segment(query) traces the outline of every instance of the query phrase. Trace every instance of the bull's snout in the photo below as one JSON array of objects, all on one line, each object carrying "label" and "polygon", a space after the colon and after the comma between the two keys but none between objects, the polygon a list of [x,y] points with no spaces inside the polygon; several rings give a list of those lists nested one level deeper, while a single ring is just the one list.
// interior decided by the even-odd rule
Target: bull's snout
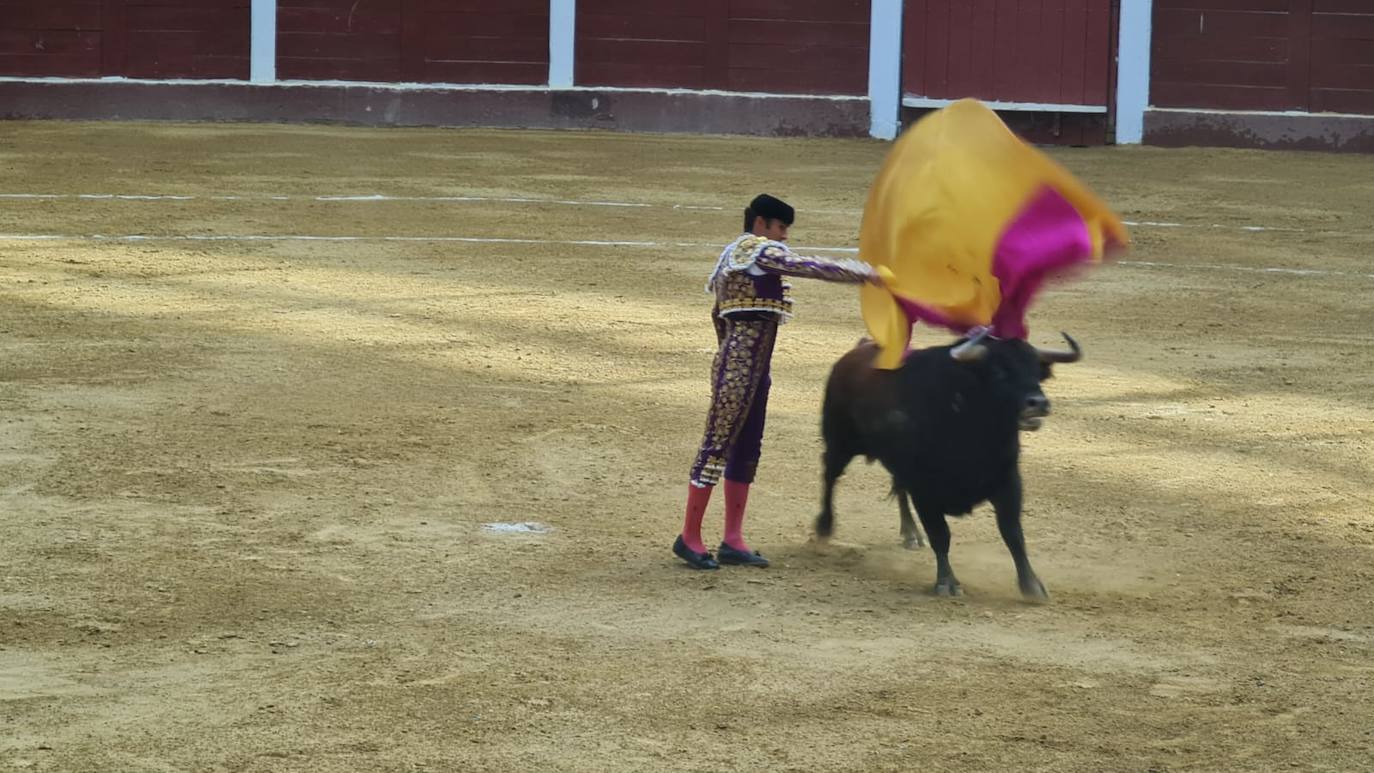
[{"label": "bull's snout", "polygon": [[1034,431],[1039,429],[1043,423],[1043,418],[1050,413],[1050,400],[1042,394],[1033,394],[1026,397],[1019,418],[1019,428],[1026,431]]}]

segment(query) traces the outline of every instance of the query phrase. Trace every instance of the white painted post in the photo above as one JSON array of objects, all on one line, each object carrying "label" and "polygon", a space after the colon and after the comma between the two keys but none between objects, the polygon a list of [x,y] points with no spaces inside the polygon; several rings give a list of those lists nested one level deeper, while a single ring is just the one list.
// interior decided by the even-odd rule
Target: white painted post
[{"label": "white painted post", "polygon": [[1152,0],[1121,0],[1118,49],[1116,116],[1116,143],[1121,144],[1139,144],[1143,141],[1144,117],[1149,102],[1152,29]]},{"label": "white painted post", "polygon": [[892,140],[897,136],[901,98],[901,72],[903,0],[871,0],[871,11],[869,78],[870,122],[870,135],[875,138]]},{"label": "white painted post", "polygon": [[250,81],[257,83],[270,83],[276,80],[277,0],[252,0],[251,8]]},{"label": "white painted post", "polygon": [[574,84],[574,69],[576,14],[576,0],[550,0],[549,22],[550,26],[549,44],[550,48],[549,73],[549,88],[571,88]]}]

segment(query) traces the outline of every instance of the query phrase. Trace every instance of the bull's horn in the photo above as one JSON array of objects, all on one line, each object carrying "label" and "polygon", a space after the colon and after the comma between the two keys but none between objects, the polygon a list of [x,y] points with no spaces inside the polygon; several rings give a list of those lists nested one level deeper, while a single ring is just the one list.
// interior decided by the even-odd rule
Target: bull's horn
[{"label": "bull's horn", "polygon": [[953,359],[960,362],[974,362],[979,361],[986,357],[988,353],[987,347],[981,343],[990,333],[989,329],[983,328],[964,342],[950,350],[950,354]]},{"label": "bull's horn", "polygon": [[1060,332],[1071,347],[1071,351],[1049,350],[1037,349],[1041,363],[1071,363],[1079,361],[1082,357],[1082,349],[1074,339],[1065,332]]}]

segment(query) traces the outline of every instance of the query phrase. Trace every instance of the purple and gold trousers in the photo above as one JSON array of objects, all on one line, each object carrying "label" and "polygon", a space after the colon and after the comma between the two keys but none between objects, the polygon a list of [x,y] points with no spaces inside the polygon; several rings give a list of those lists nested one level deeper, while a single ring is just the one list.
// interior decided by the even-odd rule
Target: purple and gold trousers
[{"label": "purple and gold trousers", "polygon": [[712,399],[703,440],[689,478],[693,486],[704,487],[716,485],[721,477],[741,483],[753,483],[760,456],[768,397],[771,385],[770,366],[778,325],[775,316],[766,312],[714,317],[719,346],[713,364]]}]

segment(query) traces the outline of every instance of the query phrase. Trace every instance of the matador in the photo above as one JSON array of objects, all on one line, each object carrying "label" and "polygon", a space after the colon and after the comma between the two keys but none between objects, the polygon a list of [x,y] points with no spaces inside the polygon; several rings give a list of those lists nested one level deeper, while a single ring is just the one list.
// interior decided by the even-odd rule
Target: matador
[{"label": "matador", "polygon": [[[743,541],[742,529],[748,496],[760,458],[770,384],[770,363],[778,328],[793,315],[791,288],[785,277],[808,277],[830,281],[856,283],[879,281],[873,268],[861,260],[806,257],[795,254],[784,244],[796,216],[793,207],[766,193],[754,198],[744,212],[744,233],[722,250],[706,289],[716,298],[712,315],[719,345],[713,363],[712,396],[704,436],[692,468],[683,530],[673,546],[673,553],[696,569],[717,569],[721,563],[765,567],[769,561]],[[701,526],[712,492],[723,476],[725,493],[725,536],[714,557],[702,542]]]}]

